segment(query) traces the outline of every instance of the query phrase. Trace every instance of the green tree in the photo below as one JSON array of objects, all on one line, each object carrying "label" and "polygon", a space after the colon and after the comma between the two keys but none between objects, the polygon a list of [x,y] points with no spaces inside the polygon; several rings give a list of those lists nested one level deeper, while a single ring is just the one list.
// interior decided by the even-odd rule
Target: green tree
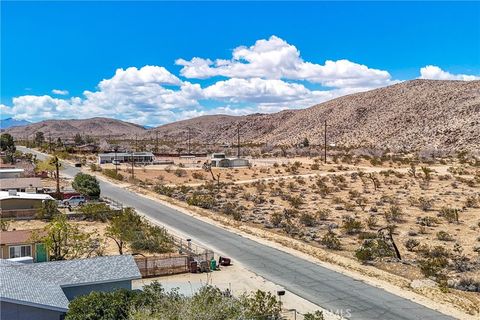
[{"label": "green tree", "polygon": [[36,146],[38,147],[42,145],[45,141],[45,137],[43,132],[39,131],[41,132],[36,132],[34,140]]},{"label": "green tree", "polygon": [[68,222],[67,217],[63,214],[57,214],[53,219],[44,229],[46,235],[33,234],[32,238],[36,241],[45,243],[50,255],[50,260],[58,260],[73,259],[91,255],[91,254],[96,248],[97,239],[92,239],[91,234],[83,232],[75,225]]},{"label": "green tree", "polygon": [[84,140],[80,134],[81,133],[77,133],[74,137],[74,141],[75,145],[81,145],[85,143]]},{"label": "green tree", "polygon": [[100,187],[98,180],[94,176],[87,174],[82,173],[78,173],[75,177],[72,186],[75,190],[83,195],[91,197],[99,197],[101,192]]},{"label": "green tree", "polygon": [[69,309],[64,320],[114,320],[129,319],[131,302],[135,292],[122,289],[112,292],[100,292],[94,291],[87,295],[76,297],[69,305]]},{"label": "green tree", "polygon": [[15,162],[16,149],[13,137],[10,134],[6,133],[0,136],[0,142],[1,150],[6,153],[5,159],[6,161],[11,163],[12,164],[16,163]]},{"label": "green tree", "polygon": [[58,207],[56,201],[52,200],[45,200],[42,204],[37,216],[40,219],[45,219],[49,220],[56,216],[56,215],[60,213],[58,209]]},{"label": "green tree", "polygon": [[302,143],[303,147],[309,147],[310,144],[308,138],[305,137]]},{"label": "green tree", "polygon": [[0,139],[0,146],[2,151],[6,151],[10,149],[9,148],[15,147],[14,141],[13,137],[9,134],[7,133],[3,133],[5,134],[1,134]]},{"label": "green tree", "polygon": [[112,239],[116,244],[118,248],[119,254],[122,255],[125,248],[127,244],[132,242],[136,239],[137,234],[141,232],[141,226],[143,222],[141,218],[135,211],[133,208],[124,208],[121,213],[115,216],[110,220],[110,224],[106,229],[106,236]]}]

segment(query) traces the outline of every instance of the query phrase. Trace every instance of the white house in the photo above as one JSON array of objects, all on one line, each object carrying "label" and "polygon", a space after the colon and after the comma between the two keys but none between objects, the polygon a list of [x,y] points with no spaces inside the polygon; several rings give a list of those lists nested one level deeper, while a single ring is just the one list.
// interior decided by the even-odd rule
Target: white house
[{"label": "white house", "polygon": [[223,153],[212,153],[210,161],[213,167],[245,167],[249,166],[249,162],[247,159],[239,158],[227,158],[225,154]]}]

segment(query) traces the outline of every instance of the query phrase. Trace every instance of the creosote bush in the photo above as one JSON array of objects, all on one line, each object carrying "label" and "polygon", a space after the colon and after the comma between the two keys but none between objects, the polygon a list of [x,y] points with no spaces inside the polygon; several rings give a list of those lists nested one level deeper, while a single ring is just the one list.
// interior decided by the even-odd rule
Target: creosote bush
[{"label": "creosote bush", "polygon": [[329,231],[321,238],[320,243],[326,247],[326,248],[334,250],[341,250],[341,245],[340,240],[339,240],[337,235],[331,230],[327,230]]}]

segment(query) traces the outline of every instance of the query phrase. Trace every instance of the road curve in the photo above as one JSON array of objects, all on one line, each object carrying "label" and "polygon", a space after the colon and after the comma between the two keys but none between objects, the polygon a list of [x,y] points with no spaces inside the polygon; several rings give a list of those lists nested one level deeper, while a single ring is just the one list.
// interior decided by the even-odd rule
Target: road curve
[{"label": "road curve", "polygon": [[[424,320],[433,319],[437,320],[454,318],[383,290],[290,254],[241,236],[219,227],[200,220],[137,194],[116,186],[112,183],[101,181],[101,190],[103,195],[135,208],[146,215],[189,236],[193,239],[227,255],[247,268],[268,280],[284,287],[289,291],[324,308],[350,319],[380,320],[415,319]],[[74,176],[79,170],[66,164],[62,173],[68,176]],[[43,154],[19,146],[19,150],[35,153],[39,159],[44,158]]]}]

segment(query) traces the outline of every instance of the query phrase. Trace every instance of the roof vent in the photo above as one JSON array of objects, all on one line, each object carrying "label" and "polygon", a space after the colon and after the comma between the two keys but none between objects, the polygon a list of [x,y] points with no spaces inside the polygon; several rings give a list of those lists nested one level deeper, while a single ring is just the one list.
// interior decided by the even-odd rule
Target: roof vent
[{"label": "roof vent", "polygon": [[8,190],[9,197],[10,196],[17,196],[17,191],[15,190]]}]

